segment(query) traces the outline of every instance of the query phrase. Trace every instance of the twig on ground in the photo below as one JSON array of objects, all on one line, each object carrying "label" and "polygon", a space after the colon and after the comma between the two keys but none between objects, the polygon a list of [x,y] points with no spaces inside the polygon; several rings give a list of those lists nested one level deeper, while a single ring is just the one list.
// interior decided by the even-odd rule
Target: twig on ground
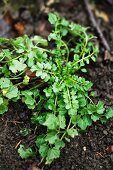
[{"label": "twig on ground", "polygon": [[87,11],[89,15],[90,19],[91,22],[93,26],[96,30],[98,34],[98,35],[100,38],[105,49],[110,53],[111,53],[111,50],[109,45],[102,32],[98,24],[97,23],[93,13],[89,6],[89,1],[88,0],[84,0],[84,1],[86,8]]},{"label": "twig on ground", "polygon": [[21,142],[21,140],[16,144],[15,149],[17,149]]}]

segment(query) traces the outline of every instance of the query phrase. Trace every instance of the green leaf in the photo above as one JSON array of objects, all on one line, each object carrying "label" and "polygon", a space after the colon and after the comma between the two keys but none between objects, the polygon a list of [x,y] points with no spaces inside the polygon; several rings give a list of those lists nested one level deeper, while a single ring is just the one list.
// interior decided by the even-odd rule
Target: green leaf
[{"label": "green leaf", "polygon": [[7,78],[1,78],[0,81],[0,85],[2,89],[4,88],[8,88],[9,87],[11,83],[9,79]]},{"label": "green leaf", "polygon": [[29,129],[25,128],[23,128],[20,130],[20,134],[23,136],[27,136],[29,133]]},{"label": "green leaf", "polygon": [[52,87],[54,93],[58,93],[60,90],[60,85],[59,87],[58,83],[55,82]]},{"label": "green leaf", "polygon": [[49,42],[51,40],[57,40],[57,35],[54,33],[50,33],[48,37]]},{"label": "green leaf", "polygon": [[17,87],[12,85],[13,86],[10,86],[6,94],[6,97],[10,99],[14,98],[18,96],[18,88]]},{"label": "green leaf", "polygon": [[60,150],[58,148],[54,147],[52,149],[51,147],[48,151],[48,153],[46,159],[46,164],[50,164],[54,159],[59,158],[60,154]]},{"label": "green leaf", "polygon": [[78,131],[76,129],[72,128],[67,130],[67,134],[73,138],[78,135]]},{"label": "green leaf", "polygon": [[56,148],[60,149],[65,147],[65,143],[61,140],[59,139],[57,140],[56,140],[55,144],[55,148]]},{"label": "green leaf", "polygon": [[25,97],[24,100],[23,100],[28,107],[30,109],[34,109],[35,107],[35,99],[32,97],[33,93],[31,91],[27,90],[26,90],[22,92],[22,95]]},{"label": "green leaf", "polygon": [[33,117],[31,119],[32,123],[34,123],[38,125],[39,124],[43,125],[44,121],[45,123],[46,115],[41,115],[43,116],[39,115],[41,116],[37,115],[33,115]]},{"label": "green leaf", "polygon": [[79,97],[78,102],[79,100],[79,105],[80,107],[84,107],[86,105],[87,101],[84,96],[80,96],[82,97]]},{"label": "green leaf", "polygon": [[96,62],[96,58],[97,57],[93,56],[90,58],[95,62]]},{"label": "green leaf", "polygon": [[45,158],[47,154],[49,148],[47,144],[43,143],[45,144],[40,145],[39,148],[39,152],[42,158]]},{"label": "green leaf", "polygon": [[91,104],[89,104],[88,106],[87,104],[88,114],[90,114],[91,115],[96,112],[96,108],[95,105]]},{"label": "green leaf", "polygon": [[69,21],[67,21],[64,17],[61,21],[61,24],[66,27],[69,25]]},{"label": "green leaf", "polygon": [[68,142],[70,142],[70,139],[66,137],[65,136],[65,140]]},{"label": "green leaf", "polygon": [[95,115],[91,115],[91,119],[95,122],[100,119],[100,116],[97,114],[93,114]]},{"label": "green leaf", "polygon": [[54,131],[47,133],[47,135],[45,139],[45,141],[49,142],[49,144],[54,144],[55,142],[58,138],[58,136],[56,132]]},{"label": "green leaf", "polygon": [[85,121],[81,118],[78,122],[78,126],[83,130],[85,130],[87,127],[87,125]]},{"label": "green leaf", "polygon": [[86,73],[88,71],[84,68],[80,70],[83,72]]},{"label": "green leaf", "polygon": [[33,96],[26,95],[25,98],[26,96],[25,103],[28,105],[34,105],[35,101],[32,97]]},{"label": "green leaf", "polygon": [[21,61],[19,61],[14,59],[10,65],[9,68],[13,73],[17,73],[19,70],[19,72],[25,70],[25,68],[28,66],[25,64]]},{"label": "green leaf", "polygon": [[32,38],[31,39],[34,43],[44,45],[42,46],[47,46],[48,44],[47,40],[39,36],[36,35]]},{"label": "green leaf", "polygon": [[58,120],[59,124],[58,122],[60,128],[63,129],[65,129],[66,125],[66,120],[64,115],[58,115]]},{"label": "green leaf", "polygon": [[113,109],[112,108],[108,108],[106,111],[106,114],[105,115],[107,119],[112,118],[113,116]]},{"label": "green leaf", "polygon": [[83,119],[87,126],[91,126],[92,122],[92,121],[89,115],[85,115],[83,118]]},{"label": "green leaf", "polygon": [[46,126],[47,126],[48,129],[53,130],[57,128],[58,122],[58,118],[53,114],[48,114],[46,118],[46,120],[43,125]]},{"label": "green leaf", "polygon": [[103,102],[99,101],[97,105],[96,104],[97,108],[97,113],[99,114],[103,114],[104,110],[105,110]]},{"label": "green leaf", "polygon": [[18,152],[20,156],[22,159],[26,159],[33,156],[34,154],[31,148],[27,148],[27,150],[24,145],[20,145],[19,150],[18,148]]},{"label": "green leaf", "polygon": [[45,143],[45,134],[42,134],[38,136],[35,142],[37,147],[39,147],[43,144]]},{"label": "green leaf", "polygon": [[28,85],[30,78],[29,76],[25,75],[23,80],[23,84],[26,85]]},{"label": "green leaf", "polygon": [[9,39],[0,37],[0,45],[2,45],[9,42]]},{"label": "green leaf", "polygon": [[3,99],[4,98],[0,97],[0,105],[3,104]]},{"label": "green leaf", "polygon": [[45,93],[46,97],[50,97],[52,93],[52,89],[50,88],[47,89],[47,88],[43,90]]},{"label": "green leaf", "polygon": [[49,22],[54,25],[55,25],[58,20],[56,15],[52,13],[49,13],[48,18]]},{"label": "green leaf", "polygon": [[73,108],[71,108],[70,110],[69,108],[68,114],[71,116],[75,116],[77,114],[77,110]]},{"label": "green leaf", "polygon": [[0,105],[0,115],[1,115],[9,110],[8,109],[8,108],[6,104],[4,103]]}]

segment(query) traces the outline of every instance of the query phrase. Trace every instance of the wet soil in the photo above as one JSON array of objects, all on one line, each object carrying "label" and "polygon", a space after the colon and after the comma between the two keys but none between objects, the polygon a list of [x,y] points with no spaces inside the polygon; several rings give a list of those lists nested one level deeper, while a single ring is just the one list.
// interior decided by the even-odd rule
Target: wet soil
[{"label": "wet soil", "polygon": [[[96,96],[95,101],[99,99],[103,101],[108,106],[113,106],[113,64],[111,60],[105,61],[105,50],[99,37],[95,29],[93,28],[84,4],[82,0],[67,0],[58,2],[54,3],[49,6],[46,6],[46,10],[44,12],[39,9],[44,5],[44,1],[39,2],[38,0],[31,6],[23,6],[11,12],[11,17],[9,21],[9,14],[8,19],[0,17],[0,36],[9,37],[13,37],[18,36],[24,34],[32,35],[37,34],[41,35],[45,37],[49,34],[50,27],[47,21],[47,11],[56,11],[68,19],[85,26],[90,26],[89,31],[96,35],[98,42],[100,45],[100,53],[98,59],[96,63],[91,63],[88,67],[88,73],[84,76],[88,79],[91,80],[94,84],[93,88],[96,92]],[[102,125],[98,123],[92,125],[86,132],[75,138],[71,140],[71,142],[66,144],[66,147],[62,151],[60,158],[58,159],[49,167],[42,164],[40,167],[43,170],[113,170],[113,154],[106,149],[113,145],[113,119],[106,123],[108,124]],[[29,125],[31,112],[27,110],[27,108],[20,103],[18,104],[15,103],[10,105],[10,111],[0,118],[0,170],[34,170],[28,167],[35,162],[37,165],[39,162],[39,155],[37,158],[26,160],[22,160],[18,155],[17,150],[19,143],[23,143],[29,146],[33,146],[34,132],[31,130],[29,136],[23,138],[19,133],[21,128],[25,127],[31,129],[32,129],[30,123]],[[113,50],[113,11],[112,0],[104,1],[99,2],[93,10],[97,9],[104,12],[104,18],[99,17],[101,16],[96,16],[96,20],[109,44],[112,52]],[[108,18],[108,22],[105,21],[105,14]],[[35,13],[34,10],[34,5],[35,7]]]}]

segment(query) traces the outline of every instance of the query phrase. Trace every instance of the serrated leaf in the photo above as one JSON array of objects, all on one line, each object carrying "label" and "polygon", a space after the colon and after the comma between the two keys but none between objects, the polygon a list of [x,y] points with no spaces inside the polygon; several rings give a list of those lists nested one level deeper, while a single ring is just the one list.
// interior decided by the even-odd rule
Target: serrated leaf
[{"label": "serrated leaf", "polygon": [[50,97],[52,93],[52,89],[50,88],[47,89],[47,88],[43,90],[45,93],[46,97]]},{"label": "serrated leaf", "polygon": [[58,122],[59,126],[61,129],[65,129],[66,125],[66,121],[65,116],[61,115],[58,115]]},{"label": "serrated leaf", "polygon": [[45,141],[49,142],[49,144],[54,144],[57,139],[58,141],[58,136],[56,132],[52,131],[52,132],[47,133],[47,135],[45,139]]},{"label": "serrated leaf", "polygon": [[95,122],[100,119],[100,116],[97,114],[93,114],[92,116],[91,114],[91,119]]},{"label": "serrated leaf", "polygon": [[78,122],[77,122],[79,127],[83,130],[85,130],[87,127],[87,125],[85,121],[81,118]]},{"label": "serrated leaf", "polygon": [[97,113],[99,114],[103,114],[104,110],[105,110],[103,102],[99,101],[97,105],[96,104],[97,108]]},{"label": "serrated leaf", "polygon": [[25,64],[21,61],[19,61],[14,59],[10,65],[9,68],[13,73],[17,73],[19,70],[19,72],[25,70],[25,68],[28,66]]},{"label": "serrated leaf", "polygon": [[0,97],[0,105],[3,104],[3,99],[4,98]]},{"label": "serrated leaf", "polygon": [[0,81],[0,85],[2,89],[4,88],[8,88],[9,87],[11,83],[9,79],[7,78],[1,78]]},{"label": "serrated leaf", "polygon": [[48,44],[47,40],[41,37],[41,36],[36,35],[30,39],[32,40],[32,41],[37,44],[41,44],[43,46],[47,46]]},{"label": "serrated leaf", "polygon": [[96,112],[96,108],[95,105],[91,104],[87,105],[87,107],[88,111],[87,109],[88,113],[89,114],[91,115]]},{"label": "serrated leaf", "polygon": [[42,134],[38,136],[35,142],[37,147],[41,147],[39,146],[45,143],[45,134]]},{"label": "serrated leaf", "polygon": [[88,71],[84,68],[82,68],[81,71],[85,73]]},{"label": "serrated leaf", "polygon": [[39,124],[43,125],[44,121],[45,123],[46,115],[41,115],[43,116],[39,115],[41,116],[37,115],[34,115],[31,119],[32,123],[34,123],[38,125]]},{"label": "serrated leaf", "polygon": [[54,147],[52,149],[51,147],[48,151],[48,153],[46,159],[46,164],[50,164],[54,159],[59,158],[60,154],[60,150],[58,148]]},{"label": "serrated leaf", "polygon": [[23,80],[23,84],[26,85],[28,85],[30,78],[29,76],[25,75]]},{"label": "serrated leaf", "polygon": [[39,152],[42,158],[45,158],[47,154],[49,148],[47,144],[43,143],[45,144],[40,145],[39,148]]},{"label": "serrated leaf", "polygon": [[106,111],[106,114],[105,115],[107,119],[112,118],[113,116],[113,109],[112,108],[108,108]]},{"label": "serrated leaf", "polygon": [[67,134],[73,138],[78,135],[78,131],[76,129],[72,128],[67,130]]},{"label": "serrated leaf", "polygon": [[66,137],[65,136],[65,140],[68,142],[70,142],[70,139]]},{"label": "serrated leaf", "polygon": [[18,96],[18,88],[17,87],[12,85],[13,86],[10,86],[5,96],[10,99],[15,98]]},{"label": "serrated leaf", "polygon": [[77,112],[77,110],[73,108],[71,108],[70,110],[69,108],[68,114],[71,116],[75,116]]},{"label": "serrated leaf", "polygon": [[6,104],[4,103],[5,104],[1,104],[0,107],[0,115],[1,115],[9,110],[8,109],[8,108]]},{"label": "serrated leaf", "polygon": [[53,114],[48,114],[46,118],[46,120],[43,125],[46,126],[47,126],[48,129],[52,130],[56,129],[56,128],[58,124],[58,118]]},{"label": "serrated leaf", "polygon": [[34,153],[33,152],[31,148],[27,148],[27,150],[24,145],[20,145],[19,150],[18,148],[18,152],[20,156],[22,159],[26,159],[32,156],[33,156]]},{"label": "serrated leaf", "polygon": [[81,107],[84,107],[85,106],[87,102],[84,96],[82,97],[81,97],[78,99],[79,103],[80,108]]},{"label": "serrated leaf", "polygon": [[49,22],[54,25],[55,23],[56,25],[57,20],[58,20],[56,15],[52,13],[49,13],[48,18]]},{"label": "serrated leaf", "polygon": [[55,148],[59,148],[58,149],[65,147],[65,143],[61,140],[59,139],[60,140],[56,140],[55,144]]},{"label": "serrated leaf", "polygon": [[69,25],[69,21],[67,21],[64,17],[61,21],[61,24],[64,26],[68,26]]}]

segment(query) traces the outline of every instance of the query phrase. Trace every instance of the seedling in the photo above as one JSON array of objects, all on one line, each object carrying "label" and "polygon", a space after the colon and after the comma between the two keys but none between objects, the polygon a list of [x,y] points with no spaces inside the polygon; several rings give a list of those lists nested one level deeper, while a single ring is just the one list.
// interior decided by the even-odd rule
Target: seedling
[{"label": "seedling", "polygon": [[25,128],[23,128],[20,130],[20,134],[23,136],[27,136],[29,133],[29,129]]},{"label": "seedling", "polygon": [[[60,17],[57,14],[49,13],[49,21],[54,28],[48,37],[48,40],[41,38],[43,37],[35,36],[30,38],[26,35],[15,39],[0,38],[0,43],[2,47],[0,54],[0,91],[1,89],[0,98],[0,115],[9,110],[8,109],[9,101],[16,102],[20,100],[27,105],[28,108],[33,110],[33,114],[31,120],[31,122],[37,126],[45,127],[45,132],[36,137],[35,143],[39,150],[40,155],[46,164],[51,164],[53,160],[59,157],[61,149],[65,146],[65,141],[67,141],[79,134],[81,130],[85,130],[94,122],[99,121],[104,122],[113,116],[113,111],[111,108],[105,109],[103,102],[94,103],[92,100],[92,94],[91,90],[93,83],[80,76],[81,72],[85,73],[87,71],[85,67],[91,60],[96,61],[98,53],[98,48],[95,41],[95,37],[91,34],[88,34],[86,28]],[[20,145],[18,152],[23,159],[32,155],[31,148],[26,150],[23,145]]]}]

